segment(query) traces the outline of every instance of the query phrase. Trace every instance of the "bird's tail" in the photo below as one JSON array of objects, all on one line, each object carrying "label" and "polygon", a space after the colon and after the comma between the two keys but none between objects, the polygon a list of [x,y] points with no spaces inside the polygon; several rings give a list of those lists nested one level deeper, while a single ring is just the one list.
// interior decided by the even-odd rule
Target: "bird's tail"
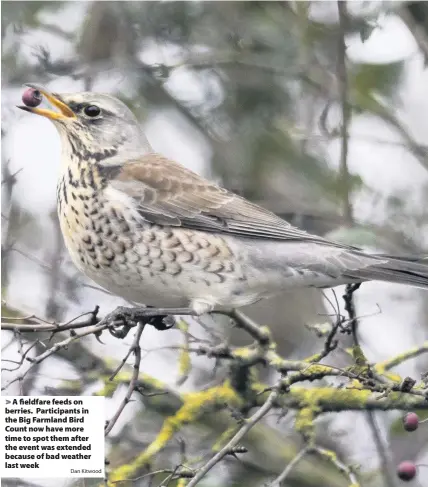
[{"label": "bird's tail", "polygon": [[422,288],[428,288],[428,257],[415,257],[380,255],[374,256],[379,259],[379,263],[375,263],[351,273],[353,278],[364,280],[377,280],[397,283],[410,285]]}]

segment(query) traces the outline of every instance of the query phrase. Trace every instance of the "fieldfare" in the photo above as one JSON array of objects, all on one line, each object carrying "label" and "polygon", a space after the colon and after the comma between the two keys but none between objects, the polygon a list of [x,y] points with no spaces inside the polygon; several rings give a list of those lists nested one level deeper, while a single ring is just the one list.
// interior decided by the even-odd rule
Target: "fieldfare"
[{"label": "fieldfare", "polygon": [[[89,92],[66,94],[53,93],[38,85],[29,84],[22,109],[48,118],[53,122],[61,138],[62,152],[60,175],[57,188],[57,206],[62,233],[73,262],[86,275],[105,289],[131,302],[196,314],[244,306],[297,287],[328,287],[371,280],[387,281],[422,287],[428,287],[428,259],[368,254],[357,248],[346,246],[300,230],[269,211],[207,180],[177,163],[153,151],[132,112],[120,100],[108,95]],[[42,94],[56,110],[39,108]]]}]

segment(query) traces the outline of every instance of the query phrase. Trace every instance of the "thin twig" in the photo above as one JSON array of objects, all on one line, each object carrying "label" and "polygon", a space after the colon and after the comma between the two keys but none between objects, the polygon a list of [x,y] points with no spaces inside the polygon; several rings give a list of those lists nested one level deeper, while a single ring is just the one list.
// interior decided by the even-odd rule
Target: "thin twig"
[{"label": "thin twig", "polygon": [[103,330],[109,328],[111,325],[110,320],[106,319],[95,325],[89,327],[79,333],[74,332],[71,336],[57,343],[45,352],[36,357],[31,359],[31,364],[29,368],[23,373],[19,375],[13,379],[7,382],[0,390],[5,390],[12,384],[18,381],[22,381],[32,368],[33,367],[54,354],[59,350],[66,347],[75,341],[92,334],[98,334]]},{"label": "thin twig", "polygon": [[6,371],[11,372],[16,370],[20,368],[23,364],[29,352],[36,346],[41,342],[39,340],[35,340],[27,349],[24,353],[21,345],[19,345],[20,350],[19,353],[21,356],[21,360],[19,361],[6,360],[2,359],[2,361],[5,361],[14,363],[18,366],[12,369],[4,368],[2,366],[1,371]]},{"label": "thin twig", "polygon": [[288,464],[282,472],[269,486],[270,487],[280,487],[281,483],[286,480],[286,479],[294,468],[302,459],[308,452],[308,448],[303,448]]},{"label": "thin twig", "polygon": [[116,423],[121,414],[125,407],[129,402],[132,395],[137,385],[138,379],[141,360],[141,350],[140,343],[141,336],[146,325],[145,323],[139,323],[136,331],[134,339],[129,351],[127,358],[132,351],[134,353],[135,357],[132,376],[128,386],[127,392],[125,396],[113,417],[111,419],[107,424],[105,428],[105,436],[107,436],[112,429]]},{"label": "thin twig", "polygon": [[355,485],[356,486],[360,485],[357,478],[355,474],[350,467],[339,460],[335,454],[332,455],[331,451],[321,447],[317,446],[313,446],[311,449],[311,453],[313,452],[319,454],[327,460],[331,462],[338,470],[348,477],[351,486]]},{"label": "thin twig", "polygon": [[[20,317],[2,317],[1,329],[3,330],[18,331],[24,333],[34,333],[47,332],[49,331],[55,333],[82,328],[94,325],[101,321],[97,316],[99,309],[97,305],[93,311],[83,313],[64,323],[59,324],[54,321],[48,321],[33,314],[28,316]],[[82,321],[76,321],[79,319],[87,315],[90,317]],[[15,321],[27,321],[27,323],[12,323]],[[9,320],[9,322],[4,320]]]},{"label": "thin twig", "polygon": [[231,317],[235,321],[237,326],[243,329],[262,345],[267,346],[271,339],[269,329],[265,327],[262,327],[247,316],[239,310],[233,310],[229,313],[224,313]]},{"label": "thin twig", "polygon": [[191,481],[187,485],[187,487],[193,487],[218,463],[235,447],[236,447],[245,435],[274,407],[276,401],[279,396],[279,391],[276,389],[271,393],[266,401],[263,405],[254,415],[250,417],[229,442],[213,457],[202,467],[198,471]]},{"label": "thin twig", "polygon": [[373,434],[373,438],[380,458],[382,467],[381,470],[385,481],[385,485],[389,487],[395,487],[397,484],[395,480],[395,476],[392,472],[396,469],[393,468],[391,459],[388,454],[386,445],[385,445],[378,425],[376,421],[375,412],[373,411],[367,411],[367,419]]}]

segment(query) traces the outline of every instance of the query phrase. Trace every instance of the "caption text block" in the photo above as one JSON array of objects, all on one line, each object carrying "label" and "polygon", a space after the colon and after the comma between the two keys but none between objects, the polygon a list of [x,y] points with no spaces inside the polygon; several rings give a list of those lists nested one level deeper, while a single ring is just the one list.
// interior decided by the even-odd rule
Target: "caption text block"
[{"label": "caption text block", "polygon": [[63,396],[21,397],[1,396],[0,427],[1,477],[37,478],[104,477],[105,454],[104,449],[104,427],[105,423],[104,404],[104,397],[84,396]]}]

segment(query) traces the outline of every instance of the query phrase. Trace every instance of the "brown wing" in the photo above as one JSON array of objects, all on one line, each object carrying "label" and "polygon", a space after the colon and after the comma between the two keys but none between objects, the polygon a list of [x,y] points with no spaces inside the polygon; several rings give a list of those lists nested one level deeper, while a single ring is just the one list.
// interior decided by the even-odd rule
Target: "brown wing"
[{"label": "brown wing", "polygon": [[291,225],[271,212],[214,184],[173,161],[158,154],[148,154],[119,166],[111,167],[107,165],[103,169],[111,175],[110,186],[135,199],[141,216],[146,220],[154,223],[192,228],[199,230],[224,233],[254,238],[315,241],[333,244],[317,236],[311,235]]}]

